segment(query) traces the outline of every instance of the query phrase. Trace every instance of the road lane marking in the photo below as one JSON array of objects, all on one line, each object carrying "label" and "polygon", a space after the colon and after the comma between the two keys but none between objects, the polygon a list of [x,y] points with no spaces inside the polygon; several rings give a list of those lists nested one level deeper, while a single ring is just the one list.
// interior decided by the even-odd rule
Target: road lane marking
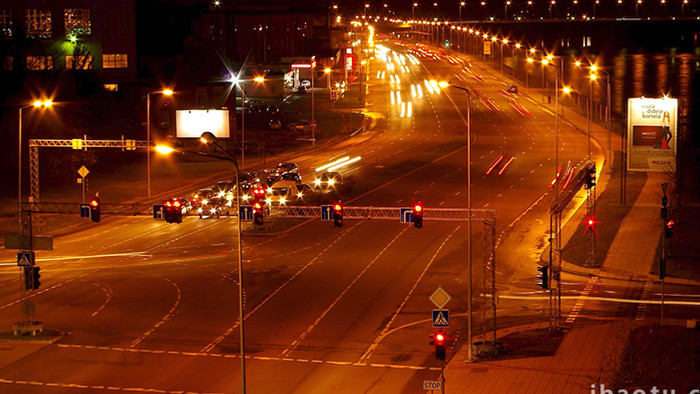
[{"label": "road lane marking", "polygon": [[597,283],[599,277],[591,277],[582,291],[577,301],[573,307],[570,313],[565,322],[566,324],[570,324],[574,323],[580,312],[588,296],[592,290],[593,286]]},{"label": "road lane marking", "polygon": [[390,331],[390,327],[401,311],[405,306],[409,299],[413,294],[416,288],[442,249],[449,240],[462,226],[457,226],[445,239],[435,252],[407,294],[400,305],[395,311],[388,323],[384,327],[378,336],[365,352],[360,358],[357,363],[364,364],[378,346],[385,336],[387,336]]},{"label": "road lane marking", "polygon": [[375,256],[353,280],[317,318],[299,337],[290,344],[288,348],[283,351],[282,356],[287,356],[291,351],[295,350],[296,347],[321,321],[330,311],[364,275],[375,262],[406,232],[409,227],[405,227]]},{"label": "road lane marking", "polygon": [[[270,356],[250,355],[245,355],[246,359],[258,361],[277,362],[322,364],[343,366],[360,367],[385,368],[392,369],[406,369],[428,371],[440,371],[440,367],[433,367],[414,365],[384,364],[376,363],[357,364],[350,361],[336,360],[329,360]],[[142,353],[146,354],[173,355],[182,356],[190,358],[230,358],[239,359],[241,355],[235,354],[208,353],[198,352],[172,351],[163,352],[159,350],[143,349],[129,349],[114,347],[107,347],[99,349],[90,348],[86,345],[68,344],[59,344],[57,346],[64,349],[85,349],[95,351],[130,352]],[[411,323],[390,331],[390,332],[419,323],[424,324],[428,319],[417,322]],[[0,383],[17,382],[0,379]],[[61,385],[64,383],[50,383],[56,385]]]},{"label": "road lane marking", "polygon": [[[647,281],[644,286],[641,297],[642,300],[648,300],[653,285],[653,281]],[[636,316],[635,320],[643,320],[645,316],[648,304],[639,304],[638,307]]]},{"label": "road lane marking", "polygon": [[[344,231],[332,241],[320,252],[291,277],[263,300],[254,308],[244,316],[245,320],[258,310],[296,278],[315,262],[325,253],[330,249],[341,239],[351,231],[352,231],[365,221],[360,221],[345,231]],[[204,352],[209,352],[232,332],[236,328],[240,325],[240,315],[236,322],[223,333],[213,341],[204,347],[201,351]]]},{"label": "road lane marking", "polygon": [[154,275],[165,280],[171,284],[175,288],[177,292],[177,297],[175,303],[164,317],[150,329],[148,330],[138,338],[132,342],[130,347],[133,348],[154,332],[158,328],[170,319],[175,313],[180,303],[182,294],[180,289],[178,285],[171,280],[167,278],[163,277],[159,275]]}]

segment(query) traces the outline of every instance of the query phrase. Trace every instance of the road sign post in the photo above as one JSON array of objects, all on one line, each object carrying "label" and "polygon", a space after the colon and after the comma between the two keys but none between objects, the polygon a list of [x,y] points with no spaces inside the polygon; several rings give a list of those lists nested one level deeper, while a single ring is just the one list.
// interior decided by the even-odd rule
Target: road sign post
[{"label": "road sign post", "polygon": [[400,223],[413,223],[414,219],[414,213],[412,208],[400,208]]},{"label": "road sign post", "polygon": [[321,220],[324,221],[333,221],[333,206],[331,205],[321,205]]},{"label": "road sign post", "polygon": [[89,170],[84,166],[80,166],[82,167],[77,171],[81,178],[78,179],[78,183],[81,183],[82,187],[82,203],[85,203],[86,186],[85,177],[89,174]]},{"label": "road sign post", "polygon": [[450,327],[450,315],[449,310],[443,309],[434,309],[432,312],[431,322],[432,321],[433,328],[446,328]]},{"label": "road sign post", "polygon": [[153,218],[157,220],[163,220],[164,218],[164,205],[162,204],[153,204],[153,208],[152,215],[153,213]]},{"label": "road sign post", "polygon": [[253,219],[253,209],[252,205],[241,205],[239,208],[239,216],[240,220],[245,221],[252,221]]},{"label": "road sign post", "polygon": [[35,253],[32,251],[22,251],[17,253],[17,265],[20,267],[33,267],[35,264]]}]

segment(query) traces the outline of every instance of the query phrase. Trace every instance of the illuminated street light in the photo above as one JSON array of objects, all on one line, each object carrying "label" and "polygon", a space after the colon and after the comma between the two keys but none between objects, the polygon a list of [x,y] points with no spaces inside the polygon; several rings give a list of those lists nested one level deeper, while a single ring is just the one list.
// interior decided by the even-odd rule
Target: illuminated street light
[{"label": "illuminated street light", "polygon": [[147,109],[146,114],[147,117],[146,122],[147,134],[146,138],[147,146],[147,195],[150,199],[151,195],[151,179],[150,158],[151,154],[150,149],[151,144],[150,127],[150,95],[160,93],[166,96],[171,96],[174,90],[168,89],[158,91],[150,92],[146,94],[146,105]]},{"label": "illuminated street light", "polygon": [[45,109],[51,107],[54,102],[50,99],[46,100],[36,100],[30,105],[23,106],[18,109],[18,219],[19,233],[22,234],[22,210],[21,206],[22,200],[22,170],[21,172],[22,164],[22,110],[33,107],[38,109],[43,107]]},{"label": "illuminated street light", "polygon": [[467,230],[467,250],[468,281],[467,298],[468,296],[467,327],[468,361],[473,363],[473,347],[472,330],[473,326],[472,315],[472,233],[471,219],[472,217],[471,202],[471,93],[467,88],[451,84],[449,82],[442,81],[437,84],[442,88],[450,87],[464,91],[467,95],[467,107],[466,111],[467,125],[466,146],[467,144],[466,155],[467,176],[466,180],[467,186],[467,215],[468,219]]}]

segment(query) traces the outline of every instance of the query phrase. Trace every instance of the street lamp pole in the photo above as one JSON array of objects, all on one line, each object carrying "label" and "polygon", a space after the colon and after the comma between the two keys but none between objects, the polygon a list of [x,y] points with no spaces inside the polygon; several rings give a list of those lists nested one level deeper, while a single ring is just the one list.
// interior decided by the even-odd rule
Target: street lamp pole
[{"label": "street lamp pole", "polygon": [[44,108],[49,107],[54,103],[50,100],[41,101],[37,99],[32,105],[28,105],[18,108],[18,179],[18,219],[19,233],[22,234],[22,209],[21,205],[22,199],[22,170],[21,172],[22,164],[22,133],[23,129],[22,110],[33,107],[38,108],[43,106]]},{"label": "street lamp pole", "polygon": [[241,368],[241,393],[246,394],[245,351],[244,318],[245,320],[243,298],[243,269],[242,264],[243,260],[242,249],[242,233],[241,228],[240,197],[239,168],[235,158],[219,145],[215,136],[210,132],[204,132],[200,139],[204,142],[212,145],[220,151],[233,163],[235,168],[236,194],[235,198],[237,202],[236,207],[238,214],[237,226],[238,232],[237,242],[238,244],[238,286],[239,310],[240,346]]},{"label": "street lamp pole", "polygon": [[150,158],[151,154],[150,149],[151,143],[150,128],[150,110],[151,106],[150,101],[150,94],[161,93],[167,96],[173,95],[173,90],[167,89],[161,91],[149,92],[146,95],[146,104],[147,108],[146,115],[147,117],[146,122],[147,134],[146,138],[147,144],[147,197],[150,198],[151,196],[151,173]]},{"label": "street lamp pole", "polygon": [[467,172],[466,178],[467,184],[467,212],[468,216],[467,233],[467,250],[468,282],[468,296],[467,326],[468,358],[468,362],[473,362],[473,342],[472,299],[472,227],[471,222],[472,218],[471,197],[471,95],[469,90],[463,87],[450,84],[449,86],[467,93],[467,123],[466,150]]}]

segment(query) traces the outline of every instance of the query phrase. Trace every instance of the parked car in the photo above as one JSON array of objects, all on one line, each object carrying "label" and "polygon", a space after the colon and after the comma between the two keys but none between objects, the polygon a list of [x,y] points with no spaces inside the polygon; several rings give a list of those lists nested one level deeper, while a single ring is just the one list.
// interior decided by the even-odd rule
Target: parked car
[{"label": "parked car", "polygon": [[305,130],[306,128],[311,126],[311,122],[305,119],[300,119],[299,121],[293,122],[288,125],[288,129],[295,132],[300,132]]},{"label": "parked car", "polygon": [[280,120],[278,119],[271,119],[268,124],[269,129],[272,130],[279,130],[282,128],[282,124]]},{"label": "parked car", "polygon": [[300,86],[306,89],[309,89],[311,86],[311,82],[308,80],[302,80],[300,84]]}]

